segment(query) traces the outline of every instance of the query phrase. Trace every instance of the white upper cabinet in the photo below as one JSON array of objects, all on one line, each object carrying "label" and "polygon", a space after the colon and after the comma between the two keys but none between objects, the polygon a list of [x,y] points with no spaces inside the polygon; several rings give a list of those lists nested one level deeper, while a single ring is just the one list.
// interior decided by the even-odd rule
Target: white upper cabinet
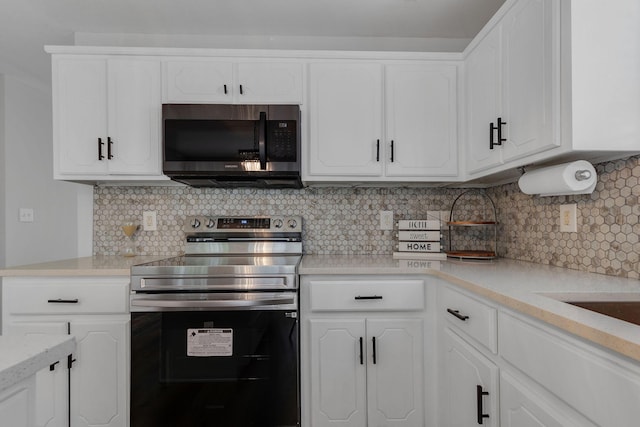
[{"label": "white upper cabinet", "polygon": [[194,57],[186,59],[166,59],[164,64],[163,87],[163,103],[231,103],[254,104],[303,104],[303,62],[280,62],[276,59],[265,61],[251,60],[223,61],[215,59]]},{"label": "white upper cabinet", "polygon": [[386,141],[389,150],[385,170],[386,176],[405,177],[456,176],[458,171],[457,164],[457,67],[453,65],[421,65],[390,65],[385,68],[385,99]]},{"label": "white upper cabinet", "polygon": [[313,176],[334,177],[349,180],[357,180],[363,177],[379,177],[383,172],[381,159],[384,155],[384,148],[382,139],[382,65],[374,63],[319,63],[310,65],[309,81],[310,85],[309,128],[310,136],[307,150],[309,167],[308,174]]},{"label": "white upper cabinet", "polygon": [[453,65],[422,62],[388,65],[383,62],[345,61],[346,62],[314,63],[310,65],[309,82],[310,87],[309,140],[307,155],[308,170],[304,173],[306,181],[427,181],[457,179],[457,65]]},{"label": "white upper cabinet", "polygon": [[163,103],[232,103],[233,64],[228,62],[194,58],[187,60],[167,60],[163,65]]},{"label": "white upper cabinet", "polygon": [[559,35],[559,2],[551,0],[520,0],[502,20],[502,106],[499,116],[505,124],[499,131],[504,134],[504,160],[507,161],[560,146],[559,135],[556,131],[559,102],[557,83],[559,67],[559,47],[557,43]]},{"label": "white upper cabinet", "polygon": [[467,137],[468,141],[467,172],[473,174],[512,160],[557,147],[560,143],[557,127],[559,106],[557,83],[559,67],[559,51],[556,46],[559,35],[558,22],[559,3],[552,0],[520,0],[503,16],[499,23],[484,35],[466,58],[467,104]]},{"label": "white upper cabinet", "polygon": [[501,69],[500,65],[501,53],[501,27],[497,26],[488,33],[466,59],[466,119],[468,148],[466,160],[468,173],[475,173],[503,163],[501,152],[490,141],[496,137],[491,125],[495,125],[501,110]]},{"label": "white upper cabinet", "polygon": [[[469,178],[477,178],[525,165],[551,161],[556,157],[563,160],[584,159],[596,162],[626,157],[640,152],[640,68],[640,8],[635,0],[617,0],[613,2],[542,0],[508,0],[465,51],[466,83],[466,171]],[[491,148],[491,138],[497,144]]]},{"label": "white upper cabinet", "polygon": [[160,164],[160,64],[158,60],[135,58],[109,58],[98,56],[53,56],[53,118],[54,140],[54,175],[55,179],[91,180],[127,179],[132,176],[136,179],[162,179]]}]

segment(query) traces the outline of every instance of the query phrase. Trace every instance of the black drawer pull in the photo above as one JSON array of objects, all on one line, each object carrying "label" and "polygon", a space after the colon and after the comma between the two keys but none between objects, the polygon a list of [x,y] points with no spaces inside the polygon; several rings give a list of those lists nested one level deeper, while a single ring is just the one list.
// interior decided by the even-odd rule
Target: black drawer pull
[{"label": "black drawer pull", "polygon": [[51,371],[54,371],[55,370],[55,366],[61,362],[57,361],[53,363],[49,366],[49,370]]},{"label": "black drawer pull", "polygon": [[468,320],[469,318],[469,316],[460,314],[459,310],[447,309],[447,312],[459,319],[459,320],[464,321]]},{"label": "black drawer pull", "polygon": [[77,299],[50,299],[46,302],[51,303],[56,303],[71,304],[75,304],[79,302],[80,301],[76,298]]},{"label": "black drawer pull", "polygon": [[382,300],[383,298],[383,296],[375,295],[371,296],[355,296],[354,299],[357,300]]}]

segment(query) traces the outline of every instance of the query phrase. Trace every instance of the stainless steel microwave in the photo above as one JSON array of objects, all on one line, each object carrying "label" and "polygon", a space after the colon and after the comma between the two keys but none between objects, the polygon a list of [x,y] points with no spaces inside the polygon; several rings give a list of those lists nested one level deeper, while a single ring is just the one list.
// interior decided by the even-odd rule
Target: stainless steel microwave
[{"label": "stainless steel microwave", "polygon": [[163,127],[163,173],[174,180],[196,187],[263,187],[298,188],[302,187],[300,171],[301,160],[300,151],[300,110],[298,105],[234,105],[212,104],[164,104],[162,109]]}]

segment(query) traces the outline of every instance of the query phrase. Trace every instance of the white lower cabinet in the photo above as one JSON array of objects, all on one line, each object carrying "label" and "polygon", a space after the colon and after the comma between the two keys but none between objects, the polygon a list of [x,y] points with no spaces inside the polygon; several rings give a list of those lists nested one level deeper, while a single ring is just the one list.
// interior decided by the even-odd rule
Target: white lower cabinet
[{"label": "white lower cabinet", "polygon": [[423,426],[422,377],[422,319],[337,319],[333,320],[310,320],[311,358],[310,362],[312,391],[312,426],[328,426],[337,424],[349,426],[377,426],[382,425]]},{"label": "white lower cabinet", "polygon": [[443,403],[441,407],[442,413],[443,426],[463,426],[482,425],[494,427],[499,426],[498,399],[498,369],[495,364],[467,343],[450,328],[445,328],[442,343],[443,347],[441,351],[444,356],[440,389],[442,393]]},{"label": "white lower cabinet", "polygon": [[501,414],[501,427],[596,427],[583,419],[578,420],[574,417],[564,414],[556,399],[545,397],[532,391],[531,385],[519,381],[512,375],[503,371],[500,376],[500,386],[501,396],[500,400]]},{"label": "white lower cabinet", "polygon": [[451,285],[443,283],[438,289],[439,372],[439,427],[467,427],[473,425],[485,425],[497,427],[629,427],[638,425],[640,417],[640,365],[551,327],[545,323],[515,312]]},{"label": "white lower cabinet", "polygon": [[306,280],[303,276],[301,291],[302,333],[301,338],[303,363],[302,378],[303,425],[310,427],[337,426],[363,427],[386,426],[419,427],[431,425],[425,418],[426,395],[425,386],[425,331],[424,282],[420,280]]},{"label": "white lower cabinet", "polygon": [[71,425],[75,427],[104,426],[115,427],[128,425],[128,382],[129,365],[127,345],[129,330],[129,320],[118,320],[110,321],[106,320],[100,321],[83,321],[71,322],[71,334],[76,337],[77,345],[76,359],[71,368],[70,383],[70,391]]},{"label": "white lower cabinet", "polygon": [[36,377],[35,412],[34,426],[39,427],[126,427],[129,423],[129,334],[128,293],[128,278],[4,278],[2,307],[3,323],[3,334],[35,335],[40,334],[70,334],[75,337],[77,346],[70,358],[37,373]]},{"label": "white lower cabinet", "polygon": [[[63,360],[49,368],[40,371],[36,374],[35,403],[35,415],[34,422],[36,427],[69,427],[69,373],[67,360]],[[3,333],[8,334],[30,336],[68,334],[68,323],[52,321],[51,322],[19,321],[5,326]]]},{"label": "white lower cabinet", "polygon": [[30,377],[0,392],[0,425],[10,427],[33,427],[33,409],[35,381],[33,377]]}]

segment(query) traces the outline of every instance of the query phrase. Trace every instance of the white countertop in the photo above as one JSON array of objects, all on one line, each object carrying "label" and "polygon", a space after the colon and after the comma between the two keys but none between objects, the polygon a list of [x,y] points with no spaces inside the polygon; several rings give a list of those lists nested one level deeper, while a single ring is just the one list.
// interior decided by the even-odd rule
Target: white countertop
[{"label": "white countertop", "polygon": [[76,345],[75,339],[69,335],[46,335],[13,336],[0,336],[0,392],[13,385],[33,375],[40,370],[58,361],[65,364],[67,356],[75,351]]},{"label": "white countertop", "polygon": [[130,266],[167,258],[167,256],[138,256],[128,257],[117,255],[112,256],[93,256],[41,263],[12,267],[4,269],[0,269],[0,277],[37,276],[43,277],[78,276],[130,276]]},{"label": "white countertop", "polygon": [[299,269],[301,275],[319,275],[380,274],[393,275],[424,274],[438,277],[505,306],[543,321],[640,362],[640,326],[566,304],[561,300],[629,300],[640,301],[640,281],[572,270],[563,268],[506,259],[487,261],[445,261],[437,262],[396,260],[389,256],[339,256],[305,255]]}]

